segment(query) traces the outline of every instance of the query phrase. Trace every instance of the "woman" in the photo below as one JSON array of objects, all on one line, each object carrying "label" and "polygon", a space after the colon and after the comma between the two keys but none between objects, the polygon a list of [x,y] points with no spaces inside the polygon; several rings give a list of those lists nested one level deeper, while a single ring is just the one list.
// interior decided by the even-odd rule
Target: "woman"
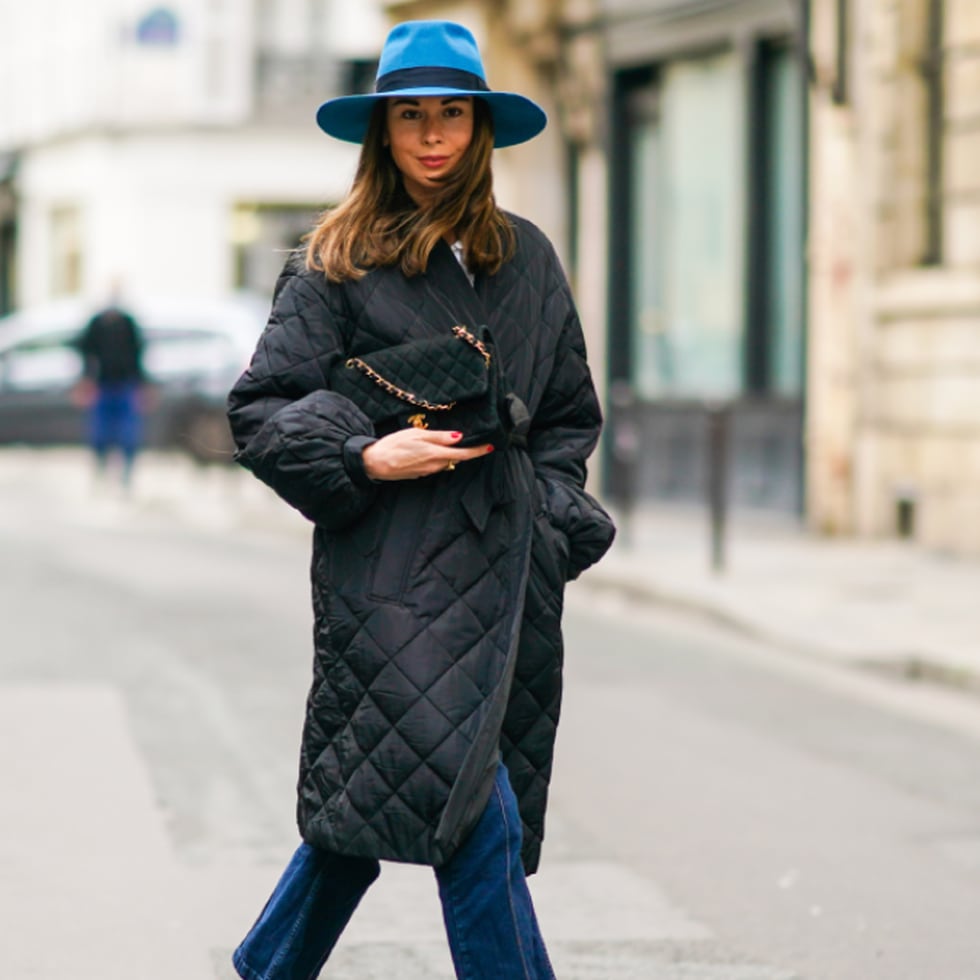
[{"label": "woman", "polygon": [[[303,736],[298,791],[298,821],[304,841],[258,921],[235,955],[236,969],[248,980],[315,978],[379,866],[379,858],[434,866],[457,976],[553,978],[524,879],[538,864],[560,695],[562,653],[560,619],[564,583],[603,555],[615,533],[606,514],[583,490],[586,459],[596,444],[601,420],[574,303],[552,246],[532,224],[497,209],[492,194],[491,151],[532,138],[545,124],[544,112],[520,95],[488,91],[476,42],[465,28],[446,22],[408,22],[391,31],[381,57],[375,94],[331,100],[319,108],[318,123],[330,135],[364,144],[351,193],[313,229],[303,263],[289,263],[277,286],[270,322],[228,404],[240,461],[314,523],[313,591],[316,656]],[[465,432],[411,426],[379,436],[364,404],[340,394],[332,382],[338,367],[407,342],[447,336],[454,324],[491,330],[494,356],[515,413],[507,439],[471,443]]]}]

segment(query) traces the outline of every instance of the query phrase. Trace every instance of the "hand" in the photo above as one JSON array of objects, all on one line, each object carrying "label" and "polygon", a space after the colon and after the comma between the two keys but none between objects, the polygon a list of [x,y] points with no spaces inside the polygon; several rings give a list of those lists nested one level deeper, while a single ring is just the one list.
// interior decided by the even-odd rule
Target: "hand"
[{"label": "hand", "polygon": [[70,396],[73,406],[80,409],[88,409],[93,405],[97,397],[97,386],[90,378],[82,378],[72,387]]},{"label": "hand", "polygon": [[362,458],[367,475],[373,480],[390,480],[411,479],[428,476],[451,468],[457,464],[488,454],[494,447],[489,444],[468,448],[458,448],[454,445],[462,438],[462,433],[411,427],[386,435],[364,449]]}]

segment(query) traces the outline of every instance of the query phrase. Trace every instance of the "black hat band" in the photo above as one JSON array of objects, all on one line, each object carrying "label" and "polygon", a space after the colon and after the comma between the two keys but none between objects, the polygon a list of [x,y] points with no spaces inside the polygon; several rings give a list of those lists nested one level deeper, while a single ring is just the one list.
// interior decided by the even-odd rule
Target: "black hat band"
[{"label": "black hat band", "polygon": [[376,80],[375,93],[380,94],[414,88],[431,87],[447,88],[477,92],[490,92],[485,80],[476,74],[456,69],[433,67],[418,67],[397,70],[387,73]]}]

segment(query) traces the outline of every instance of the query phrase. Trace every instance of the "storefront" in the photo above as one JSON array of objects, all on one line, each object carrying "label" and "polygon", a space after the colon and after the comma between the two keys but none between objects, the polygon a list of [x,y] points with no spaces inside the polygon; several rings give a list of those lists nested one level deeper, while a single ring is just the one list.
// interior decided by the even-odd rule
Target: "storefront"
[{"label": "storefront", "polygon": [[[643,499],[700,500],[706,488],[711,424],[720,424],[728,446],[728,493],[735,505],[795,513],[802,512],[802,420],[804,397],[805,112],[800,51],[800,22],[788,2],[675,2],[642,12],[622,0],[606,3],[606,47],[611,77],[608,363],[613,407],[612,429],[629,412],[636,436],[635,489]],[[614,494],[623,469],[612,464],[608,472]]]}]

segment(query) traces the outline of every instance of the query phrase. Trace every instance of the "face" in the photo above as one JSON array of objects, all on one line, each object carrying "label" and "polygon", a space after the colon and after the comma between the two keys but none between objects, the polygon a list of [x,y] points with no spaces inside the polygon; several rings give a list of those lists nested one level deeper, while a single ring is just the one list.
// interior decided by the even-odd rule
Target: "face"
[{"label": "face", "polygon": [[386,145],[390,147],[393,159],[402,176],[406,191],[419,205],[430,201],[440,192],[442,179],[449,175],[460,162],[472,139],[473,133],[473,102],[471,97],[426,96],[415,98],[395,98],[388,100],[386,118]]}]

